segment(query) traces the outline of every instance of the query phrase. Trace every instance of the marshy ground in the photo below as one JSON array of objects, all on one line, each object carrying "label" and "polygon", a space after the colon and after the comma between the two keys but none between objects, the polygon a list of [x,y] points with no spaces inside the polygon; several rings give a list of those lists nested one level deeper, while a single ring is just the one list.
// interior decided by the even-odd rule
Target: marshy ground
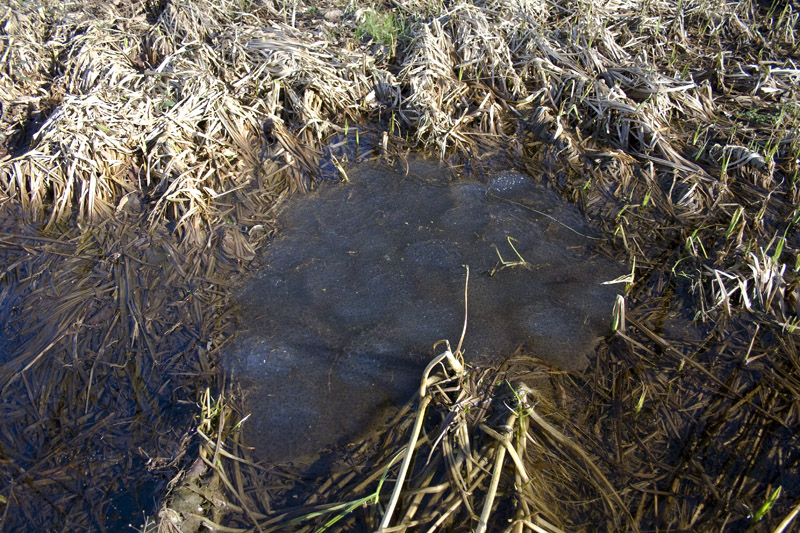
[{"label": "marshy ground", "polygon": [[348,443],[389,403],[402,406],[419,388],[422,372],[432,357],[431,346],[444,337],[457,337],[463,330],[466,267],[473,271],[468,289],[468,330],[461,350],[464,360],[472,365],[497,366],[520,346],[529,346],[543,360],[562,369],[584,370],[599,338],[611,333],[610,315],[622,284],[612,283],[631,269],[591,251],[596,238],[575,207],[525,174],[507,172],[491,178],[488,184],[463,179],[451,180],[445,165],[408,157],[408,165],[396,168],[373,164],[354,166],[347,183],[326,182],[315,191],[286,201],[276,221],[277,234],[264,255],[264,265],[235,297],[242,325],[233,344],[222,356],[233,380],[248,383],[244,406],[251,415],[243,429],[246,441],[253,444],[255,457],[299,463],[305,454],[310,462],[326,447],[340,441]]},{"label": "marshy ground", "polygon": [[[0,529],[114,530],[155,521],[166,531],[225,525],[228,531],[316,531],[334,519],[333,529],[435,530],[592,531],[790,531],[800,508],[800,356],[798,352],[800,179],[799,5],[788,1],[588,1],[313,3],[260,1],[60,2],[12,0],[0,8],[0,457]],[[232,296],[256,266],[274,233],[274,210],[287,195],[305,193],[320,178],[345,179],[352,165],[373,159],[401,165],[411,152],[443,159],[455,174],[474,179],[502,168],[528,172],[579,208],[599,234],[601,249],[633,266],[612,318],[616,330],[600,342],[584,372],[564,372],[518,349],[494,369],[461,367],[456,349],[420,397],[346,457],[350,470],[319,480],[289,466],[254,461],[241,437],[242,398],[221,372],[220,355],[238,328]]]}]

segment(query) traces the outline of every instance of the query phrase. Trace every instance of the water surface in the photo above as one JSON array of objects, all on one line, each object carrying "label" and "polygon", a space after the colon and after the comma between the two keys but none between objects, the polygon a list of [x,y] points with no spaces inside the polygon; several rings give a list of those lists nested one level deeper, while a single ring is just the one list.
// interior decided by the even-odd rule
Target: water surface
[{"label": "water surface", "polygon": [[608,333],[617,286],[601,284],[624,273],[626,268],[593,252],[592,230],[578,210],[530,176],[515,172],[502,173],[485,183],[454,180],[440,164],[418,160],[396,168],[368,162],[350,173],[350,184],[325,183],[314,193],[287,201],[278,219],[279,233],[267,252],[265,266],[239,293],[238,302],[244,326],[227,358],[227,367],[247,390],[247,406],[252,415],[245,425],[245,436],[259,457],[273,461],[308,461],[323,450],[358,440],[363,431],[382,420],[389,407],[408,401],[420,381],[420,373],[432,356],[431,346],[440,339],[449,338],[455,348],[463,326],[465,266],[470,265],[468,328],[464,346],[466,360],[486,364],[499,361],[523,344],[534,355],[568,370],[583,368],[598,339]]}]

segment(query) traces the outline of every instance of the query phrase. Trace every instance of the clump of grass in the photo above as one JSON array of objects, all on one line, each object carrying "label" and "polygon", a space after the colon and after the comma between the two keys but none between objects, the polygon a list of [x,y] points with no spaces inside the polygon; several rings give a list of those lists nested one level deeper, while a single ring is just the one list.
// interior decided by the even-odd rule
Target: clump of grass
[{"label": "clump of grass", "polygon": [[355,35],[358,40],[370,39],[381,45],[391,47],[393,50],[397,43],[407,30],[406,22],[401,18],[397,17],[394,13],[379,10],[373,7],[369,7],[358,13],[357,16],[358,24],[356,28]]}]

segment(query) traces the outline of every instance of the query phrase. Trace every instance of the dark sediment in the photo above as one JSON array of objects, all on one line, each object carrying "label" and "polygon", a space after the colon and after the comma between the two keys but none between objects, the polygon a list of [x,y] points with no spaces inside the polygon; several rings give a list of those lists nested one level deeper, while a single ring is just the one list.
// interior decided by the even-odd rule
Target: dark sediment
[{"label": "dark sediment", "polygon": [[465,264],[470,266],[468,326],[464,349],[467,361],[488,365],[523,344],[534,355],[566,369],[581,369],[599,337],[609,332],[616,288],[602,283],[623,274],[624,267],[592,252],[591,230],[577,210],[529,176],[513,172],[501,174],[485,185],[469,181],[450,182],[446,170],[435,163],[413,162],[408,173],[375,164],[361,166],[348,184],[327,184],[312,195],[290,201],[279,218],[280,234],[268,251],[266,267],[238,296],[244,328],[228,358],[229,369],[248,389],[247,405],[252,413],[245,430],[258,455],[274,461],[298,460],[332,446],[344,444],[372,421],[379,421],[382,408],[406,401],[414,391],[435,342],[448,337],[454,348],[463,327]]}]

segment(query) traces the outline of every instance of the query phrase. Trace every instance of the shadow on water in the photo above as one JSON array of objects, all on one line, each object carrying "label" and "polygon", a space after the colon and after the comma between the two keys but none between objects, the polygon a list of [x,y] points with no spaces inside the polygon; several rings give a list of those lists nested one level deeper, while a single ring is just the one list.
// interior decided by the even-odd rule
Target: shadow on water
[{"label": "shadow on water", "polygon": [[[128,461],[118,464],[116,475],[107,485],[108,492],[103,496],[104,506],[104,526],[110,531],[124,531],[143,528],[149,519],[156,514],[171,479],[163,474],[171,468],[187,468],[191,457],[184,457],[188,450],[170,449],[178,444],[182,447],[192,442],[190,421],[196,418],[196,406],[182,402],[176,402],[176,398],[164,397],[159,400],[157,422],[144,414],[134,415],[134,424],[142,428],[140,434],[130,436],[127,445],[135,450],[137,441],[145,441],[151,428],[156,426],[161,428],[163,450],[169,452],[169,457],[150,457],[140,448],[138,454]],[[126,446],[120,436],[117,446]]]},{"label": "shadow on water", "polygon": [[51,527],[55,524],[72,524],[74,528],[127,530],[129,524],[144,524],[145,516],[155,512],[167,482],[184,463],[196,412],[192,391],[211,384],[207,357],[197,344],[198,334],[191,313],[165,304],[186,298],[191,284],[199,297],[203,287],[174,270],[164,250],[170,249],[170,239],[156,232],[146,240],[123,211],[117,221],[98,224],[86,232],[66,230],[59,240],[6,206],[0,240],[0,256],[6,267],[0,284],[0,381],[3,415],[0,425],[0,456],[5,463],[3,504],[8,504],[4,526],[10,530]]}]

